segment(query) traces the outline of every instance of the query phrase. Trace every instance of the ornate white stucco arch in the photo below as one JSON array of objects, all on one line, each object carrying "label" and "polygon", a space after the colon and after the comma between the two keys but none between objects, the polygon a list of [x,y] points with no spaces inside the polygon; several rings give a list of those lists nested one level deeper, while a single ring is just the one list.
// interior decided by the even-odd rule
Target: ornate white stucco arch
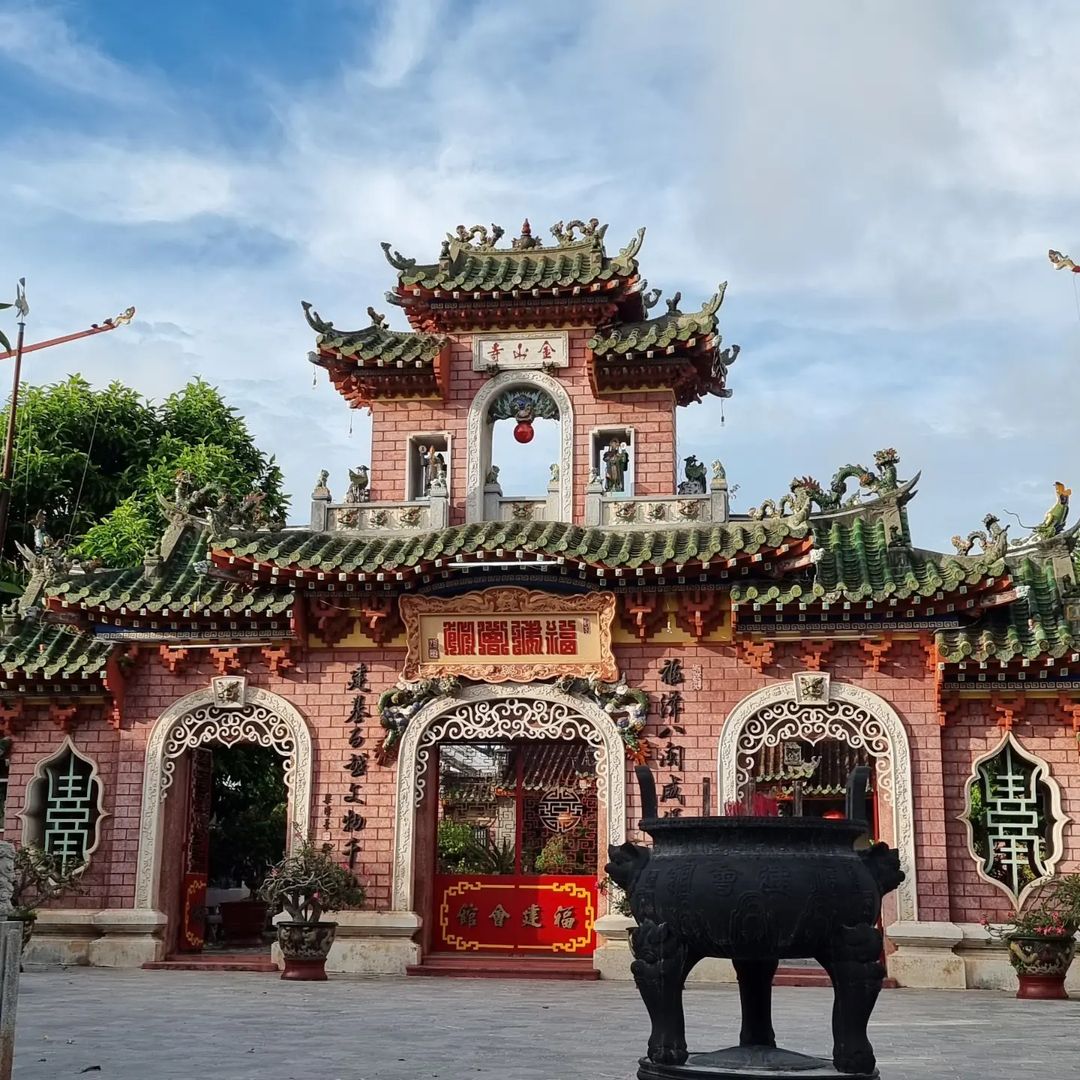
[{"label": "ornate white stucco arch", "polygon": [[284,776],[288,791],[289,846],[309,834],[314,764],[311,734],[303,717],[286,699],[261,688],[244,688],[242,678],[223,680],[242,684],[239,702],[222,702],[220,692],[210,687],[177,700],[159,716],[150,733],[146,751],[137,866],[135,908],[152,909],[158,905],[162,851],[163,804],[172,782],[177,760],[189,749],[218,742],[229,746],[246,742],[274,748],[284,760]]},{"label": "ornate white stucco arch", "polygon": [[472,523],[483,519],[483,492],[485,479],[491,466],[491,449],[492,425],[488,419],[488,412],[493,400],[505,391],[518,388],[541,389],[553,399],[559,410],[560,437],[559,486],[560,519],[569,523],[572,519],[574,419],[571,401],[565,389],[558,380],[540,371],[502,371],[486,382],[471,403],[467,419],[466,472],[467,480],[466,503],[466,520]]},{"label": "ornate white stucco arch", "polygon": [[583,739],[593,748],[596,761],[598,802],[606,808],[608,843],[621,844],[626,838],[626,777],[625,746],[611,718],[595,704],[562,691],[547,683],[528,686],[498,685],[469,685],[453,697],[434,699],[410,720],[398,751],[392,901],[395,911],[413,910],[416,809],[424,795],[430,752],[440,741],[501,738]]},{"label": "ornate white stucco arch", "polygon": [[821,672],[801,672],[788,681],[775,683],[744,697],[726,717],[720,738],[718,761],[718,805],[742,797],[755,754],[760,748],[796,738],[812,742],[835,739],[865,750],[875,761],[879,798],[891,812],[893,835],[906,877],[897,892],[897,913],[900,921],[914,921],[918,918],[911,753],[907,732],[898,714],[883,698],[859,686],[834,681]]}]

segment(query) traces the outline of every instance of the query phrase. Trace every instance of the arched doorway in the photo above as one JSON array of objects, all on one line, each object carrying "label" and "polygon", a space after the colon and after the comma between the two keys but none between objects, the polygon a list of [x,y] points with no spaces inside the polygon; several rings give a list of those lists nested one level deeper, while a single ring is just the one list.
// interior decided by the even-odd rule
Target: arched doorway
[{"label": "arched doorway", "polygon": [[574,425],[572,404],[565,389],[558,380],[540,371],[502,371],[485,383],[470,404],[467,423],[467,471],[466,520],[472,522],[483,520],[484,481],[492,464],[491,453],[493,422],[489,414],[495,400],[510,390],[542,391],[553,403],[558,413],[559,433],[558,482],[559,494],[559,520],[572,521],[573,501],[573,453]]},{"label": "arched doorway", "polygon": [[211,686],[175,701],[155,722],[147,742],[140,822],[135,903],[137,909],[163,910],[170,906],[163,895],[163,879],[168,879],[167,886],[170,890],[178,881],[176,864],[179,860],[183,828],[171,827],[166,838],[166,818],[177,819],[178,815],[167,815],[167,798],[179,772],[192,761],[192,752],[215,744],[231,747],[247,743],[271,749],[281,758],[287,792],[287,842],[309,835],[314,762],[311,734],[302,716],[288,701],[264,689],[247,687],[244,677],[227,676],[213,679]]},{"label": "arched doorway", "polygon": [[864,753],[874,764],[880,838],[898,848],[906,878],[896,893],[896,919],[910,922],[918,919],[911,754],[908,736],[900,717],[885,700],[864,688],[831,680],[827,673],[800,672],[787,682],[778,682],[753,693],[739,702],[726,718],[719,743],[718,768],[719,805],[743,798],[763,748],[775,747],[789,741],[821,745],[834,740]]},{"label": "arched doorway", "polygon": [[[594,890],[608,844],[621,844],[626,837],[626,750],[613,721],[599,707],[547,684],[527,686],[469,686],[454,696],[431,701],[412,718],[400,744],[397,773],[395,846],[392,892],[393,906],[397,911],[416,911],[429,920],[438,918],[434,882],[436,875],[436,830],[440,817],[440,767],[446,758],[472,769],[486,784],[506,762],[516,761],[519,781],[525,770],[545,769],[560,782],[555,787],[568,787],[566,776],[589,777],[576,801],[594,820],[595,861],[578,869]],[[568,795],[565,806],[550,798],[541,807],[534,798],[526,813],[547,815],[553,834],[575,809]],[[574,918],[581,924],[587,907],[589,921],[596,914],[594,894]],[[485,820],[474,823],[491,831],[501,845],[500,824]],[[515,798],[519,813],[523,803],[520,791],[499,791],[504,800]],[[538,745],[561,749],[548,757],[535,752]],[[514,869],[522,870],[520,851]]]}]

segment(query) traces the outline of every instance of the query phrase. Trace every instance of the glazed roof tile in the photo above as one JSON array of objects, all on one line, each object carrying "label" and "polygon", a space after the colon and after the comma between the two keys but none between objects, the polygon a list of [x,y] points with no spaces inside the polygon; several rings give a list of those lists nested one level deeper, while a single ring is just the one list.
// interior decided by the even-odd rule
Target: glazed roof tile
[{"label": "glazed roof tile", "polygon": [[434,264],[419,264],[392,251],[389,243],[382,245],[388,260],[399,272],[399,288],[486,293],[504,293],[521,290],[581,287],[633,277],[637,271],[636,255],[640,249],[645,229],[639,229],[635,237],[615,257],[608,257],[604,249],[602,229],[585,240],[558,246],[538,246],[521,249],[474,246],[453,236],[448,236],[444,256]]},{"label": "glazed roof tile", "polygon": [[1031,659],[1042,657],[1058,658],[1080,647],[1080,637],[1067,619],[1058,584],[1052,565],[1025,558],[1012,569],[1014,581],[1023,588],[1024,595],[1013,603],[988,611],[972,625],[960,629],[940,631],[935,635],[940,658],[947,662]]},{"label": "glazed roof tile", "polygon": [[372,325],[357,331],[342,331],[335,328],[332,323],[323,321],[307,302],[303,306],[308,323],[317,332],[316,343],[318,348],[332,352],[345,359],[352,359],[361,364],[371,361],[398,366],[429,367],[449,339],[439,335],[390,330],[382,325],[382,317],[372,313]]},{"label": "glazed roof tile", "polygon": [[28,619],[22,623],[12,636],[0,641],[0,667],[7,679],[62,682],[81,681],[97,675],[105,668],[112,646],[72,627],[52,624],[35,619]]},{"label": "glazed roof tile", "polygon": [[703,305],[699,312],[683,313],[676,310],[652,319],[633,323],[619,323],[603,328],[589,342],[589,347],[595,355],[617,359],[627,354],[666,350],[677,345],[685,345],[695,340],[716,334],[718,323],[716,315],[721,305],[726,287],[726,282]]},{"label": "glazed roof tile", "polygon": [[131,614],[141,612],[177,617],[217,614],[232,611],[272,617],[288,611],[292,602],[291,596],[272,589],[214,577],[206,574],[207,534],[205,527],[190,522],[184,525],[168,556],[158,567],[97,571],[69,576],[50,585],[48,592],[51,608],[62,602],[81,609],[96,609],[109,614],[125,612]]},{"label": "glazed roof tile", "polygon": [[888,542],[884,517],[858,517],[847,522],[811,519],[815,550],[821,552],[812,583],[760,582],[732,586],[731,593],[733,601],[783,605],[793,602],[883,601],[933,597],[938,592],[950,593],[1006,573],[1005,559],[1000,556],[960,556],[937,553]]},{"label": "glazed roof tile", "polygon": [[310,570],[369,573],[407,569],[438,559],[501,550],[521,551],[604,567],[635,569],[640,567],[733,557],[775,547],[806,535],[809,527],[780,517],[773,521],[749,522],[716,526],[693,526],[641,530],[590,528],[555,522],[524,522],[478,523],[405,536],[383,537],[333,534],[296,530],[231,535],[215,543],[215,553]]}]

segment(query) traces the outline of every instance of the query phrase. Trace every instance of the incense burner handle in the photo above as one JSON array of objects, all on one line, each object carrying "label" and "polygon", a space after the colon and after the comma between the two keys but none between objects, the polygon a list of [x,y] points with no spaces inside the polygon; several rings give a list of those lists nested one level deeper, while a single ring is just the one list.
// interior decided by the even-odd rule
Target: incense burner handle
[{"label": "incense burner handle", "polygon": [[658,805],[655,780],[652,770],[646,765],[637,765],[635,769],[641,800],[643,820],[655,820],[658,816]]}]

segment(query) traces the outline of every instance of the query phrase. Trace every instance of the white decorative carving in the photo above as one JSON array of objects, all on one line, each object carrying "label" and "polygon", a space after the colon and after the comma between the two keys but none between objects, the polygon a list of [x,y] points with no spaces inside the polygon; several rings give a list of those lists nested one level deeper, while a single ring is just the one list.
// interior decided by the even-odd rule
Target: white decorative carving
[{"label": "white decorative carving", "polygon": [[[864,748],[875,760],[877,791],[892,811],[893,841],[899,850],[906,878],[897,891],[898,919],[912,922],[918,918],[911,753],[907,732],[899,716],[885,700],[861,687],[830,680],[810,685],[812,701],[805,700],[809,680],[821,677],[820,672],[799,672],[788,682],[777,682],[747,696],[727,715],[719,742],[718,779],[718,805],[741,798],[749,782],[755,754],[764,746],[774,746],[793,738],[815,743],[834,738],[856,748]],[[820,688],[826,699],[819,703],[814,692]],[[806,704],[798,704],[801,695]]]},{"label": "white decorative carving", "polygon": [[314,764],[311,734],[301,714],[286,700],[262,688],[247,688],[243,707],[220,708],[216,703],[214,686],[183,697],[161,714],[150,733],[146,751],[136,877],[135,908],[152,909],[157,907],[160,879],[162,835],[162,804],[173,779],[177,760],[186,750],[210,743],[236,744],[246,741],[273,748],[283,757],[285,778],[289,793],[289,845],[309,835]]},{"label": "white decorative carving", "polygon": [[220,676],[212,678],[211,683],[214,696],[214,704],[219,708],[241,708],[245,705],[246,682],[246,676]]},{"label": "white decorative carving", "polygon": [[519,387],[540,388],[550,395],[558,407],[560,416],[559,505],[560,520],[571,523],[573,507],[573,454],[574,422],[572,405],[568,394],[559,381],[539,371],[503,371],[485,383],[470,405],[467,423],[466,467],[466,519],[469,523],[484,520],[483,498],[484,480],[490,468],[492,425],[487,418],[491,402],[505,391]]},{"label": "white decorative carving", "polygon": [[416,807],[424,797],[431,751],[440,741],[503,738],[586,740],[596,756],[598,804],[606,808],[608,843],[621,844],[626,838],[626,765],[624,744],[611,718],[594,704],[544,683],[531,686],[498,685],[466,687],[454,698],[440,698],[429,703],[412,718],[402,740],[398,757],[392,900],[394,910],[411,911],[413,902]]},{"label": "white decorative carving", "polygon": [[[1051,774],[1049,764],[1022,746],[1010,730],[994,748],[976,759],[965,786],[965,809],[958,819],[965,822],[969,852],[982,879],[1006,893],[1019,911],[1031,890],[1052,877],[1064,850],[1062,839],[1065,826],[1071,819],[1063,811],[1060,787]],[[981,786],[990,855],[1001,864],[1011,880],[1007,882],[986,873],[986,858],[976,852],[974,826],[972,820],[972,790],[976,784]],[[1051,835],[1045,839],[1038,825],[1041,785],[1050,795],[1048,814]],[[1030,882],[1022,880],[1032,864],[1039,873]],[[997,757],[1001,760],[992,774],[984,767]],[[1021,762],[1031,766],[1026,771]]]}]

